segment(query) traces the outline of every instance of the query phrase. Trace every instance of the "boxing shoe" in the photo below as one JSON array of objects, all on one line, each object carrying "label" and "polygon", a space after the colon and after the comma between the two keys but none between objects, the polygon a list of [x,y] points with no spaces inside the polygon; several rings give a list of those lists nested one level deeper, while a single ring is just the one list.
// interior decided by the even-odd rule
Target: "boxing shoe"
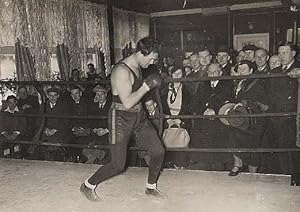
[{"label": "boxing shoe", "polygon": [[146,188],[145,193],[146,195],[151,196],[162,199],[166,199],[166,196],[161,193],[157,188],[155,189]]},{"label": "boxing shoe", "polygon": [[100,197],[99,197],[94,189],[91,189],[87,187],[83,182],[80,188],[80,191],[82,195],[83,195],[89,200],[95,202],[101,201]]}]

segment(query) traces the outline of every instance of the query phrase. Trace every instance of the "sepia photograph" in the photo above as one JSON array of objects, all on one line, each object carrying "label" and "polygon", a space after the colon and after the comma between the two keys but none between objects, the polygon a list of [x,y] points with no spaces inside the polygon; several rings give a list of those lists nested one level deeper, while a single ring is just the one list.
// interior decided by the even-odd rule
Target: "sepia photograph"
[{"label": "sepia photograph", "polygon": [[0,212],[248,212],[300,212],[300,0],[63,0],[0,0]]}]

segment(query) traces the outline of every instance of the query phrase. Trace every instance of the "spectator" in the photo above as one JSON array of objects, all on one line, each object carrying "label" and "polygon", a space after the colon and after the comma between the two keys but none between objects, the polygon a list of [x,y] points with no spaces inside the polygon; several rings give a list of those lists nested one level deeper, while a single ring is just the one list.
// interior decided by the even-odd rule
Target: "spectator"
[{"label": "spectator", "polygon": [[70,79],[69,77],[69,81],[81,81],[82,80],[80,76],[80,71],[76,68],[77,69],[72,69]]},{"label": "spectator", "polygon": [[[185,76],[188,78],[199,78],[203,77],[203,73],[201,70],[201,66],[199,56],[197,52],[193,52],[190,56],[189,58],[191,62],[192,71],[189,75]],[[185,83],[185,85],[187,89],[191,96],[193,96],[195,95],[197,90],[200,85],[201,87],[201,82],[197,81],[199,82],[191,82]]]},{"label": "spectator", "polygon": [[255,62],[255,52],[257,49],[257,47],[256,46],[252,44],[247,44],[249,45],[245,45],[242,49],[242,51],[243,51],[245,55],[244,56],[244,60],[247,60],[253,63]]},{"label": "spectator", "polygon": [[[270,104],[270,112],[295,112],[297,109],[297,95],[298,87],[296,79],[286,78],[271,78],[270,81],[270,90],[269,94]],[[271,130],[270,135],[274,135],[270,138],[276,143],[279,148],[291,148],[295,147],[296,129],[296,121],[295,117],[275,117],[270,119],[271,127],[269,130]],[[278,153],[281,171],[282,173],[287,174],[292,174],[292,180],[291,185],[300,185],[300,159],[299,152],[293,152],[291,153]],[[289,73],[295,68],[299,68],[300,64],[295,60],[296,50],[295,46],[290,43],[281,43],[278,49],[278,54],[281,60],[282,66],[274,69],[273,70],[274,73]]]},{"label": "spectator", "polygon": [[[173,83],[169,83],[168,90],[163,92],[162,97],[162,102],[163,106],[164,114],[175,115],[186,115],[191,113],[190,104],[189,105],[190,100],[190,96],[188,91],[182,82],[175,82]],[[187,166],[188,160],[186,152],[170,152],[166,154],[165,164],[170,167],[176,166],[183,167]],[[183,70],[178,67],[174,66],[171,70],[172,78],[176,79],[185,77]],[[190,131],[190,124],[189,120],[179,120],[181,127],[187,129],[185,130]]]},{"label": "spectator", "polygon": [[[55,117],[47,117],[45,123],[43,127],[43,132],[41,138],[43,140],[45,140],[50,143],[70,143],[71,133],[69,126],[69,120]],[[71,115],[71,111],[69,105],[64,101],[60,97],[60,91],[57,87],[52,87],[47,89],[47,96],[48,100],[46,103],[45,114],[50,115],[60,116]],[[44,159],[49,160],[64,160],[66,156],[66,152],[64,148],[53,146],[46,146],[44,150]]]},{"label": "spectator", "polygon": [[182,62],[182,64],[185,74],[185,76],[189,75],[192,71],[191,62],[189,58],[185,58]]},{"label": "spectator", "polygon": [[236,64],[237,64],[243,60],[245,60],[245,53],[242,48],[240,51],[238,51],[236,58]]},{"label": "spectator", "polygon": [[[233,85],[232,81],[226,80],[212,80],[210,81],[205,81],[203,88],[198,90],[196,95],[197,97],[196,105],[192,107],[197,108],[196,113],[200,115],[213,115],[217,114],[222,105],[233,100]],[[224,148],[228,146],[228,127],[224,126],[218,119],[200,119],[195,121],[195,129],[192,134],[192,138],[191,147],[200,148],[198,147],[217,148]],[[229,163],[231,158],[229,154],[216,153],[191,153],[190,169],[197,169],[201,168],[209,170],[224,170]],[[222,69],[220,65],[216,63],[213,63],[208,66],[207,72],[209,77],[217,77],[222,75]]]},{"label": "spectator", "polygon": [[277,68],[281,66],[281,60],[279,56],[278,55],[274,55],[270,57],[269,62],[269,66],[271,70],[275,70],[273,69]]},{"label": "spectator", "polygon": [[[18,98],[17,104],[18,108],[19,108],[27,114],[35,114],[39,113],[39,102],[38,97],[33,95],[29,95],[26,87],[24,86],[20,86],[18,89]],[[29,137],[33,137],[34,135],[35,130],[37,126],[36,123],[36,118],[28,117],[26,118],[27,134]]]},{"label": "spectator", "polygon": [[[73,138],[74,143],[79,144],[86,144],[90,143],[88,136],[89,136],[91,132],[89,126],[89,121],[91,121],[84,118],[82,119],[72,119],[70,122],[73,135],[74,139]],[[82,98],[82,91],[80,87],[78,86],[71,86],[70,90],[71,94],[72,100],[70,103],[71,111],[72,111],[72,115],[77,116],[87,116],[88,114],[88,103],[86,99]],[[77,148],[73,148],[75,149],[69,149],[70,153],[69,161],[80,162],[76,159],[79,157],[79,160],[82,161],[81,159],[82,157],[81,150]]]},{"label": "spectator", "polygon": [[[153,98],[150,97],[146,99],[144,105],[145,103],[145,107],[147,112],[150,117],[157,116],[159,115],[159,109],[157,104],[158,103],[154,101]],[[151,121],[154,127],[157,131],[158,133],[159,131],[159,119],[151,119]]]},{"label": "spectator", "polygon": [[230,56],[228,48],[225,46],[219,46],[217,50],[217,53],[216,58],[217,62],[221,65],[222,69],[222,75],[225,76],[230,76],[231,69],[232,67],[230,63]]},{"label": "spectator", "polygon": [[[235,109],[238,108],[239,113],[260,113],[265,112],[269,109],[269,104],[266,97],[267,96],[267,92],[263,81],[259,79],[244,79],[239,81],[235,89],[235,100],[236,104],[231,112],[235,112]],[[246,119],[241,119],[243,122],[243,126],[233,127],[230,132],[229,136],[229,140],[233,148],[259,148],[260,146],[261,138],[264,132],[265,128],[265,118],[250,118],[250,120]],[[234,160],[234,164],[228,176],[235,176],[239,174],[244,164],[248,164],[248,168],[251,173],[257,172],[257,169],[259,165],[259,155],[256,153],[235,153],[233,156]],[[244,60],[238,64],[236,72],[242,76],[247,76],[253,73],[254,67],[252,62]]]},{"label": "spectator", "polygon": [[207,76],[207,69],[211,62],[212,58],[212,56],[210,52],[206,47],[202,47],[199,51],[198,53],[199,57],[199,61],[200,61],[202,77],[205,76]]},{"label": "spectator", "polygon": [[[95,95],[92,101],[88,105],[88,114],[92,116],[107,116],[111,105],[111,95],[107,95],[109,94],[107,89],[100,85],[98,85],[93,88],[93,92]],[[89,136],[90,138],[91,144],[104,145],[108,145],[108,123],[107,119],[99,119],[95,120],[90,120],[91,135]],[[102,150],[86,149],[82,152],[88,159],[87,163],[99,163],[104,164],[109,158],[108,151]]]},{"label": "spectator", "polygon": [[93,63],[88,63],[87,66],[88,67],[88,71],[86,72],[87,74],[87,80],[90,81],[103,80],[105,79],[105,75],[102,71],[102,73],[97,73],[95,67]]},{"label": "spectator", "polygon": [[[0,122],[1,120],[0,127],[0,146],[2,142],[7,143],[11,141],[16,141],[14,140],[25,138],[27,135],[26,128],[26,120],[24,117],[14,116],[14,114],[22,114],[23,112],[18,108],[17,103],[17,99],[15,96],[11,95],[7,97],[7,106],[4,110],[0,112]],[[4,155],[9,155],[16,158],[22,158],[23,156],[24,151],[23,150],[23,146],[22,146],[18,144],[7,144],[9,145],[4,145]]]},{"label": "spectator", "polygon": [[257,73],[269,74],[270,72],[270,67],[268,65],[269,56],[267,50],[266,50],[262,48],[258,48],[255,52],[255,62],[257,67],[256,72]]}]

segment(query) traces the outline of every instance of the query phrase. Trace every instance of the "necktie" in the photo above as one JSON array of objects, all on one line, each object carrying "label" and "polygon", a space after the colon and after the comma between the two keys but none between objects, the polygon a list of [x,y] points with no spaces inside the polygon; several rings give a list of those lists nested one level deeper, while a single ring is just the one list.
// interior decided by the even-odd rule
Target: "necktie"
[{"label": "necktie", "polygon": [[283,66],[282,68],[282,72],[285,73],[287,70],[287,66]]},{"label": "necktie", "polygon": [[170,98],[170,102],[172,105],[175,101],[177,94],[176,90],[174,86],[174,84],[171,84],[170,88],[171,94]]}]

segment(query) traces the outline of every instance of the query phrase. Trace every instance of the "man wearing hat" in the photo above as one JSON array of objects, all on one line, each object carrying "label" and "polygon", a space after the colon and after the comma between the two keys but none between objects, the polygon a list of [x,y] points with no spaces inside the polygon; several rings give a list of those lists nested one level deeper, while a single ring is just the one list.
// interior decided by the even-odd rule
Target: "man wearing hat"
[{"label": "man wearing hat", "polygon": [[125,167],[127,155],[127,150],[128,144],[131,138],[135,138],[139,147],[145,150],[150,157],[148,180],[147,179],[145,194],[157,197],[163,197],[157,187],[157,182],[161,169],[164,157],[164,149],[155,129],[147,118],[142,106],[141,101],[142,97],[152,89],[160,86],[161,82],[160,76],[156,74],[150,75],[144,79],[142,77],[141,68],[146,68],[158,59],[159,46],[158,42],[148,37],[142,39],[137,43],[137,47],[135,52],[114,66],[111,75],[112,99],[112,105],[108,114],[109,126],[109,139],[111,146],[111,158],[110,162],[101,167],[88,179],[81,185],[80,190],[83,195],[90,201],[99,201],[100,199],[95,190],[98,184],[123,171]]},{"label": "man wearing hat", "polygon": [[[111,105],[111,95],[108,95],[109,93],[107,89],[100,85],[96,85],[93,89],[94,96],[91,100],[88,105],[88,115],[93,116],[107,116],[109,112]],[[93,120],[89,120],[89,126],[91,130],[91,134],[89,136],[89,141],[92,143],[90,144],[108,145],[108,138],[109,138],[108,134],[109,132],[108,127],[108,123],[106,119],[97,119]],[[82,152],[88,159],[87,163],[95,161],[100,164],[104,164],[104,158],[108,158],[108,152],[105,150],[96,149],[98,150],[90,149],[86,149]]]},{"label": "man wearing hat", "polygon": [[[42,134],[41,139],[47,142],[52,143],[69,143],[71,136],[71,131],[69,127],[69,119],[53,118],[47,117],[44,125]],[[60,116],[71,115],[71,110],[69,106],[66,102],[61,99],[59,99],[60,95],[60,90],[55,87],[51,87],[46,90],[47,96],[47,100],[45,108],[45,115],[51,115]],[[65,149],[63,148],[52,146],[45,146],[44,157],[47,160],[64,160],[66,153]]]}]

